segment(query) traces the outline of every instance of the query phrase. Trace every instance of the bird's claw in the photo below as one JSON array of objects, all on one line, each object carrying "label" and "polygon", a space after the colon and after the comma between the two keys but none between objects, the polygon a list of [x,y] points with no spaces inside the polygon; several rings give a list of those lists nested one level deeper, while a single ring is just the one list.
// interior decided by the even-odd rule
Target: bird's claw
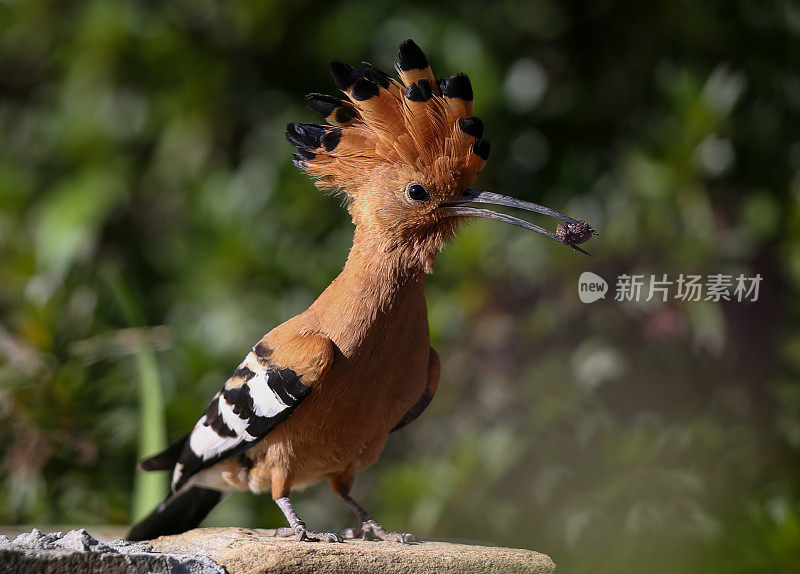
[{"label": "bird's claw", "polygon": [[405,544],[415,543],[418,542],[417,538],[413,535],[409,533],[391,532],[387,531],[379,524],[373,520],[363,522],[359,528],[350,528],[343,531],[344,537],[348,539],[360,539],[366,541],[393,541]]},{"label": "bird's claw", "polygon": [[405,533],[395,532],[397,542],[404,544],[414,544],[420,542],[413,534],[409,533]]},{"label": "bird's claw", "polygon": [[317,532],[311,531],[304,527],[297,527],[295,530],[298,541],[320,542],[343,543],[344,541],[341,535],[336,532]]}]

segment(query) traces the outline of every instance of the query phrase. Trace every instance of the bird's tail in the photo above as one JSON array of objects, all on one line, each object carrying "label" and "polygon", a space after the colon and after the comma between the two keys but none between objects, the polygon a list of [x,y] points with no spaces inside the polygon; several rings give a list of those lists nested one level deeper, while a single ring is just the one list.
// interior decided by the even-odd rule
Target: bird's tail
[{"label": "bird's tail", "polygon": [[181,438],[173,443],[162,452],[139,461],[138,465],[140,469],[147,471],[162,470],[172,470],[177,462],[184,448],[189,437],[188,433]]},{"label": "bird's tail", "polygon": [[196,528],[209,513],[222,499],[223,493],[216,490],[200,487],[190,487],[176,494],[171,494],[157,508],[141,521],[132,527],[126,538],[130,541],[150,540],[165,535],[177,534]]},{"label": "bird's tail", "polygon": [[[221,491],[200,487],[183,488],[178,494],[170,493],[164,501],[145,518],[132,527],[126,538],[131,541],[148,540],[164,535],[178,534],[197,527],[224,495]],[[145,471],[172,470],[184,448],[188,434],[160,453],[140,461],[138,467]]]}]

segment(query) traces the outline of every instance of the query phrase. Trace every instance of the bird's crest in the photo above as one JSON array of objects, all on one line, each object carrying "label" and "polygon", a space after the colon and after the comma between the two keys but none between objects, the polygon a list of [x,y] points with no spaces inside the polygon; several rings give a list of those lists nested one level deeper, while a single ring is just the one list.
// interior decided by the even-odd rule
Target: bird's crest
[{"label": "bird's crest", "polygon": [[[367,62],[358,69],[339,61],[331,62],[331,75],[346,99],[313,93],[305,98],[309,107],[323,116],[329,125],[290,123],[285,136],[297,149],[294,164],[316,178],[319,188],[344,191],[350,200],[349,209],[356,227],[355,243],[368,245],[373,252],[399,254],[397,261],[407,268],[420,263],[425,271],[431,271],[434,256],[455,233],[459,221],[479,217],[501,221],[531,230],[585,253],[578,245],[597,232],[586,223],[540,205],[470,188],[486,161],[490,148],[489,142],[483,138],[483,122],[473,114],[473,91],[468,77],[463,72],[437,81],[422,50],[410,39],[398,47],[395,63],[400,83]],[[547,215],[565,222],[555,234],[537,225],[502,213],[470,207],[466,204],[484,204],[508,206]]]},{"label": "bird's crest", "polygon": [[343,99],[313,92],[306,97],[308,107],[321,114],[330,125],[294,123],[287,127],[287,140],[297,148],[294,164],[317,178],[318,187],[343,191],[352,196],[369,183],[368,174],[378,173],[382,183],[396,179],[400,186],[414,180],[442,194],[456,193],[472,184],[485,163],[490,149],[489,142],[483,139],[483,123],[473,113],[473,93],[469,78],[463,73],[436,80],[425,55],[410,38],[398,47],[395,63],[402,84],[369,63],[363,62],[358,69],[339,61],[331,61],[331,74],[336,85],[347,97]]}]

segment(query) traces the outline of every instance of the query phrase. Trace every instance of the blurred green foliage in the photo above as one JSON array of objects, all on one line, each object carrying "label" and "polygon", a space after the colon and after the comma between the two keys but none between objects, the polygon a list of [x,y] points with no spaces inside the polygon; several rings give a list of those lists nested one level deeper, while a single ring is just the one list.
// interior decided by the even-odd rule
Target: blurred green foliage
[{"label": "blurred green foliage", "polygon": [[[214,0],[160,2],[4,0],[0,5],[0,516],[5,523],[125,523],[130,520],[139,429],[139,377],[163,387],[168,434],[174,438],[188,429],[249,346],[272,327],[305,308],[343,266],[352,230],[345,212],[292,167],[283,134],[286,121],[314,121],[301,102],[305,92],[334,90],[325,68],[329,59],[368,60],[389,69],[394,49],[406,36],[417,39],[439,74],[468,72],[494,149],[479,186],[541,202],[587,219],[599,229],[590,260],[526,232],[486,222],[469,225],[440,257],[428,287],[432,338],[444,361],[437,400],[415,424],[392,438],[379,464],[359,477],[355,493],[385,525],[433,537],[462,537],[547,551],[565,572],[800,572],[800,5],[790,0],[557,2],[553,0],[419,3]],[[589,269],[612,282],[620,273],[760,273],[764,278],[758,303],[578,302],[577,277]],[[270,499],[238,495],[217,508],[208,523],[267,527],[283,523]],[[352,518],[324,486],[300,495],[299,510],[308,522],[326,528],[344,527]],[[133,293],[123,304],[109,277]],[[146,366],[156,352],[158,373]]]}]

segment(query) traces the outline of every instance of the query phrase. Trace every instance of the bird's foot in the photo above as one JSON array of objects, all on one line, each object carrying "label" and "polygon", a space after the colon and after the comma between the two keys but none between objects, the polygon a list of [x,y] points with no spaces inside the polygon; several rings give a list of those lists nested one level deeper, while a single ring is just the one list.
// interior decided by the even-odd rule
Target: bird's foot
[{"label": "bird's foot", "polygon": [[341,535],[336,532],[316,532],[308,530],[305,526],[298,526],[294,528],[298,541],[321,542],[342,543],[344,541]]},{"label": "bird's foot", "polygon": [[347,529],[343,533],[344,539],[360,539],[370,541],[393,541],[406,544],[419,542],[413,534],[386,531],[383,527],[374,520],[369,520],[362,523],[360,527]]}]

